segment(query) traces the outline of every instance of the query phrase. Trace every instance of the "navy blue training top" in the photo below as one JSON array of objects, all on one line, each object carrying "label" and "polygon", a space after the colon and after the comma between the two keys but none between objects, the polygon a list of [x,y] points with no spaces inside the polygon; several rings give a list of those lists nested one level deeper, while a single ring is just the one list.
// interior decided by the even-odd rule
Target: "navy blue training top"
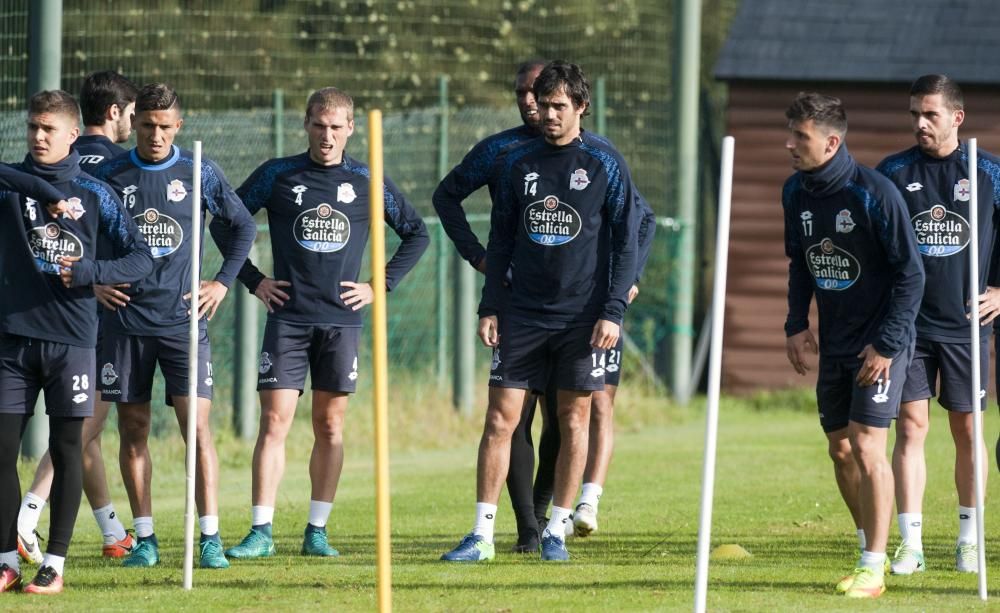
[{"label": "navy blue training top", "polygon": [[600,318],[620,325],[627,306],[627,294],[636,277],[638,209],[628,167],[618,152],[606,141],[584,133],[564,146],[551,145],[540,137],[505,152],[500,161],[498,189],[491,215],[491,228],[487,254],[487,273],[478,315],[496,315],[504,305],[504,281],[509,267],[511,271],[511,294],[503,316],[523,325],[553,329],[592,325]]},{"label": "navy blue training top", "polygon": [[790,259],[788,299],[789,309],[785,330],[788,337],[808,329],[809,303],[815,293],[819,314],[819,350],[823,357],[856,357],[869,343],[884,357],[895,357],[913,341],[915,319],[924,287],[924,273],[912,228],[909,223],[905,204],[896,188],[883,175],[856,163],[843,144],[831,160],[814,172],[797,172],[786,181],[782,194],[785,228],[785,252]]},{"label": "navy blue training top", "polygon": [[[102,324],[125,335],[166,336],[184,333],[188,325],[188,302],[182,297],[189,292],[191,268],[191,201],[193,173],[193,155],[173,145],[171,155],[156,164],[141,160],[135,149],[101,165],[96,172],[98,177],[105,180],[120,194],[128,215],[132,216],[150,247],[154,260],[153,273],[124,291],[132,297],[127,307],[105,312]],[[203,158],[201,172],[202,208],[231,227],[233,239],[220,248],[224,261],[214,279],[230,287],[252,246],[256,231],[255,223],[227,182],[221,170],[214,162]],[[204,216],[199,232],[204,230]]]},{"label": "navy blue training top", "polygon": [[[94,347],[96,343],[98,310],[92,287],[94,283],[108,284],[133,282],[146,276],[152,268],[152,258],[139,230],[129,217],[125,215],[115,194],[107,185],[82,171],[79,165],[79,155],[74,152],[53,166],[38,164],[28,155],[21,166],[23,170],[50,182],[54,188],[66,195],[71,209],[54,220],[35,199],[5,190],[0,199],[0,285],[4,298],[0,303],[0,332],[83,347]],[[66,288],[60,279],[58,261],[62,256],[83,258],[74,264],[73,288]],[[95,260],[99,238],[108,241],[120,258],[112,260]]]},{"label": "navy blue training top", "polygon": [[[970,338],[967,301],[971,298],[968,247],[971,235],[969,217],[971,197],[968,170],[968,156],[965,144],[961,144],[956,150],[944,158],[931,157],[916,146],[888,157],[878,165],[877,170],[885,175],[897,186],[905,201],[922,258],[927,281],[916,323],[917,337],[940,342],[967,343]],[[1000,159],[979,149],[977,157],[978,205],[979,290],[985,292],[996,231],[995,213],[1000,209]]]},{"label": "navy blue training top", "polygon": [[[269,160],[256,169],[237,191],[251,215],[266,208],[270,232],[275,279],[289,281],[291,286],[284,289],[291,297],[268,318],[296,324],[325,324],[343,327],[361,327],[363,311],[354,311],[339,298],[346,289],[340,285],[341,281],[357,282],[370,230],[369,192],[370,178],[368,166],[344,154],[341,164],[326,166],[315,163],[306,152],[294,156]],[[387,290],[392,290],[415,265],[429,244],[429,234],[418,213],[390,180],[385,179],[383,191],[385,223],[403,240],[385,268]],[[248,258],[238,275],[252,293],[264,276]],[[213,219],[212,232],[218,230]]]},{"label": "navy blue training top", "polygon": [[128,150],[113,142],[106,136],[102,134],[96,135],[80,135],[73,145],[73,149],[80,154],[80,165],[86,172],[91,173],[102,163],[126,152]]}]

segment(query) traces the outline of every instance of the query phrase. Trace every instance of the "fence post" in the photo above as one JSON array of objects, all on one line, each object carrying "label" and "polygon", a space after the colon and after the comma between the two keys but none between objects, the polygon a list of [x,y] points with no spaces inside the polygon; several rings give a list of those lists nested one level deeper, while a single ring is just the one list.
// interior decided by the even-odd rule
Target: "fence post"
[{"label": "fence post", "polygon": [[284,98],[282,89],[275,89],[273,93],[273,133],[275,157],[283,157],[284,153]]},{"label": "fence post", "polygon": [[607,137],[606,114],[606,78],[602,76],[597,78],[595,92],[595,127],[598,134]]},{"label": "fence post", "polygon": [[[29,4],[28,66],[27,97],[41,90],[59,89],[61,80],[62,0],[39,0]],[[39,395],[33,418],[29,420],[27,428],[22,438],[22,455],[27,458],[39,458],[47,449],[49,434],[48,418],[44,408],[44,393]],[[96,395],[96,373],[92,373],[91,378],[94,384],[88,392]]]},{"label": "fence post", "polygon": [[[447,290],[448,262],[451,252],[443,225],[439,223],[434,237],[437,243],[436,298],[437,355],[436,362],[438,389],[444,390],[447,377],[447,346],[448,336],[447,313]],[[443,178],[449,170],[448,161],[449,132],[448,75],[439,75],[439,111],[438,174],[439,179]]]},{"label": "fence post", "polygon": [[[244,440],[252,440],[256,437],[257,423],[257,397],[256,388],[258,369],[259,338],[257,300],[238,282],[236,289],[235,339],[234,348],[236,360],[236,368],[234,374],[234,398],[233,425],[235,433]],[[251,248],[249,255],[250,259],[257,259],[257,247],[255,243]]]}]

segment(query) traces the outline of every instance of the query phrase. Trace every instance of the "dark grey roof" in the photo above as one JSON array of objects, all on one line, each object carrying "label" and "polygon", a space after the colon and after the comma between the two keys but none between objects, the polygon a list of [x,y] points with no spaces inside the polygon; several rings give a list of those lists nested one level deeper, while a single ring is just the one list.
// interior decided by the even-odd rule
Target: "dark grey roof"
[{"label": "dark grey roof", "polygon": [[1000,84],[1000,0],[743,0],[715,68],[715,76],[720,79],[853,81],[876,82],[909,82],[921,74],[944,72],[960,83]]}]

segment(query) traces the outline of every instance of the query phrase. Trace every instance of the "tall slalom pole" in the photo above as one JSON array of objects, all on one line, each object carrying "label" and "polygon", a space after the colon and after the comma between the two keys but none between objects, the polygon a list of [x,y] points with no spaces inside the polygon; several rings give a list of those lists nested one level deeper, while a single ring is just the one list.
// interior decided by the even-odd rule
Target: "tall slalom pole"
[{"label": "tall slalom pole", "polygon": [[695,591],[695,613],[702,613],[706,610],[709,552],[710,545],[717,439],[719,401],[721,382],[721,364],[728,256],[734,149],[734,137],[727,136],[722,140],[722,145],[715,262],[715,273],[713,286],[711,340],[705,442],[704,452]]},{"label": "tall slalom pole", "polygon": [[373,291],[373,302],[372,306],[374,407],[375,432],[377,581],[377,601],[379,613],[387,613],[392,610],[391,589],[391,566],[388,427],[387,406],[388,399],[387,364],[387,322],[385,276],[385,253],[382,113],[378,110],[371,110],[368,117],[369,136],[370,202],[370,260],[372,269],[371,284]]},{"label": "tall slalom pole", "polygon": [[186,460],[185,548],[183,585],[185,590],[192,590],[194,548],[194,532],[196,512],[195,499],[196,459],[198,408],[198,373],[199,307],[201,232],[201,185],[202,141],[194,141],[191,207],[191,251],[190,306],[188,364],[188,400]]},{"label": "tall slalom pole", "polygon": [[981,380],[980,365],[980,316],[979,301],[980,289],[979,285],[978,174],[978,160],[977,139],[971,138],[968,142],[968,170],[970,186],[969,212],[970,230],[969,266],[970,274],[969,280],[971,312],[970,316],[971,364],[972,383],[971,388],[974,424],[974,455],[976,520],[977,526],[978,587],[981,600],[986,601],[988,597],[985,558],[984,511],[984,488],[982,470],[984,464],[983,451],[983,431],[981,399],[980,393],[983,388]]}]

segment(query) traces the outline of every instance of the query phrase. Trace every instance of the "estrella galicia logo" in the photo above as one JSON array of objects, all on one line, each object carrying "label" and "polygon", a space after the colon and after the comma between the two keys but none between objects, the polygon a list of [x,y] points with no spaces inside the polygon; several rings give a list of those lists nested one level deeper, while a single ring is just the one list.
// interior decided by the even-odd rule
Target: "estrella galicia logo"
[{"label": "estrella galicia logo", "polygon": [[861,270],[860,265],[855,257],[847,251],[836,246],[830,238],[823,238],[820,242],[809,247],[806,252],[807,263],[819,289],[838,291],[845,290],[856,282],[860,276]]},{"label": "estrella galicia logo", "polygon": [[297,242],[310,251],[328,253],[339,251],[345,247],[350,237],[350,221],[345,215],[325,202],[315,208],[304,211],[296,218],[293,231]]},{"label": "estrella galicia logo", "polygon": [[133,218],[150,248],[151,253],[154,258],[164,257],[177,251],[183,242],[183,229],[179,222],[173,218],[152,208]]},{"label": "estrella galicia logo", "polygon": [[78,237],[54,223],[49,223],[43,226],[31,228],[28,232],[28,243],[38,268],[41,272],[51,274],[59,274],[60,269],[58,262],[61,257],[83,257],[83,244]]},{"label": "estrella galicia logo", "polygon": [[971,236],[970,226],[966,219],[954,211],[949,211],[944,205],[936,204],[928,210],[913,216],[911,220],[917,240],[918,248],[921,254],[934,257],[947,257],[961,252],[969,243]]},{"label": "estrella galicia logo", "polygon": [[530,239],[535,243],[547,246],[555,246],[562,245],[571,241],[579,234],[582,226],[582,221],[578,212],[572,206],[560,201],[555,195],[548,195],[543,199],[526,206],[524,214],[524,225]]}]

